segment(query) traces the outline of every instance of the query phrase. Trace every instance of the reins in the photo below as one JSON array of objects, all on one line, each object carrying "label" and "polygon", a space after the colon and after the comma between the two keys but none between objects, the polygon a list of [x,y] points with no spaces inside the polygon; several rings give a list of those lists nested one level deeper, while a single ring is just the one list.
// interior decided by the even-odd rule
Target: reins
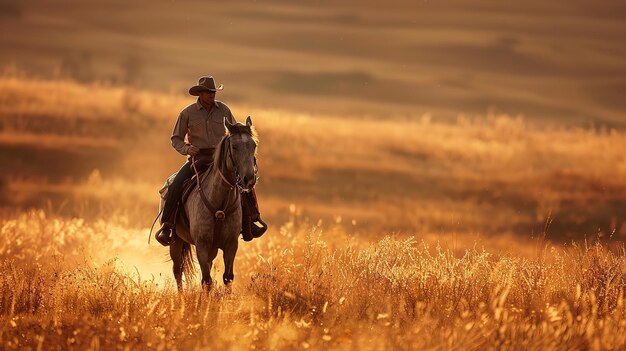
[{"label": "reins", "polygon": [[[235,189],[239,186],[236,181],[234,185],[227,180],[220,168],[220,163],[224,163],[221,159],[211,165],[207,171],[207,176],[214,165],[221,179],[229,188],[228,195],[225,207],[223,210],[217,209],[212,205],[203,190],[202,183],[206,176],[201,179],[196,166],[195,156],[190,157],[192,162],[192,167],[194,171],[201,199],[203,203],[210,213],[214,215],[216,221],[214,228],[214,237],[218,237],[221,233],[224,219],[234,211],[239,201],[239,192]],[[235,190],[235,198],[232,204],[228,205],[231,195],[231,190]]]},{"label": "reins", "polygon": [[[228,186],[232,188],[236,188],[240,192],[247,192],[240,183],[241,179],[239,173],[235,167],[235,179],[232,184],[225,176],[220,169],[220,167],[217,167],[217,170],[221,178]],[[228,146],[227,148],[228,156],[224,158],[222,162],[224,167],[226,167],[226,158],[230,158],[232,164],[235,165],[235,163],[233,159],[232,152],[230,145],[230,139],[226,139],[228,140]],[[231,137],[226,137],[229,138]]]}]

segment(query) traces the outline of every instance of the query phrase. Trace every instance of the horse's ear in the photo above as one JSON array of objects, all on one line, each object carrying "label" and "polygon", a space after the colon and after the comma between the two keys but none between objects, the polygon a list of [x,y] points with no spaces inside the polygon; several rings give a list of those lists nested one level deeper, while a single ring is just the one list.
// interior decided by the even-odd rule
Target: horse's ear
[{"label": "horse's ear", "polygon": [[234,125],[230,123],[230,122],[225,116],[224,119],[224,124],[230,133],[233,133],[233,129]]},{"label": "horse's ear", "polygon": [[251,116],[248,116],[246,119],[246,125],[249,127],[253,126],[252,125],[252,121]]}]

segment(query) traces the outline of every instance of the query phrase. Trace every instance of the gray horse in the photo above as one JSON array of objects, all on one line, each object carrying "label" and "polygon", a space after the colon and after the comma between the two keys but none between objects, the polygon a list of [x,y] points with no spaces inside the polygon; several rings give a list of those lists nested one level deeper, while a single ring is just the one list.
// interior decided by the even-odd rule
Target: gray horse
[{"label": "gray horse", "polygon": [[211,267],[219,248],[223,251],[225,270],[223,276],[224,284],[228,286],[234,279],[233,267],[238,245],[238,238],[241,231],[242,215],[240,192],[254,188],[256,178],[255,156],[258,139],[250,117],[248,117],[245,124],[240,123],[232,124],[225,119],[225,124],[228,131],[217,146],[213,158],[213,163],[207,171],[200,175],[200,188],[196,185],[184,203],[184,209],[188,219],[187,224],[180,210],[177,220],[175,241],[170,246],[170,253],[173,263],[173,271],[178,289],[182,290],[182,273],[188,278],[194,276],[191,245],[195,245],[198,259],[202,274],[202,287],[208,290],[212,288]]}]

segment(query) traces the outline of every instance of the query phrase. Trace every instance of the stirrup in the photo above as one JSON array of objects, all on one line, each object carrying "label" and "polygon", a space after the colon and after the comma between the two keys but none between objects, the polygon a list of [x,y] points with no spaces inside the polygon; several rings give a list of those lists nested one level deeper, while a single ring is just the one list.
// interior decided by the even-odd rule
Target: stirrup
[{"label": "stirrup", "polygon": [[161,245],[165,246],[169,246],[172,242],[173,237],[172,232],[173,234],[173,229],[171,225],[168,223],[163,223],[161,227],[155,234],[155,238]]},{"label": "stirrup", "polygon": [[[251,230],[253,238],[258,238],[262,236],[267,230],[268,229],[268,225],[259,217],[251,223]],[[256,224],[259,223],[260,225]]]}]

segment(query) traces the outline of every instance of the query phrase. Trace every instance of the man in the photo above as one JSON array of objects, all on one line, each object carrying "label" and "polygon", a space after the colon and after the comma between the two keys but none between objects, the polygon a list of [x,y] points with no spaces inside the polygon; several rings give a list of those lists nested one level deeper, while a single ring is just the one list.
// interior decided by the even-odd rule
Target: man
[{"label": "man", "polygon": [[[215,100],[216,91],[223,89],[223,85],[216,87],[213,77],[200,77],[198,84],[189,89],[189,95],[198,96],[197,101],[182,110],[175,124],[171,138],[171,144],[177,152],[188,157],[188,161],[182,166],[169,187],[165,204],[161,218],[162,227],[155,235],[156,240],[164,246],[170,245],[173,236],[172,232],[175,226],[175,213],[182,194],[184,181],[192,177],[194,173],[191,161],[191,156],[195,157],[196,165],[204,169],[212,162],[212,156],[215,148],[225,134],[224,117],[232,124],[236,123],[234,116],[227,105],[220,101]],[[244,207],[244,228],[245,226],[245,210],[252,208],[258,213],[258,207],[256,203],[256,197],[254,193],[249,196],[241,196]],[[244,241],[253,239],[244,232]],[[255,220],[264,224],[259,218]],[[262,235],[257,232],[255,237]],[[251,206],[249,201],[254,201]]]}]

